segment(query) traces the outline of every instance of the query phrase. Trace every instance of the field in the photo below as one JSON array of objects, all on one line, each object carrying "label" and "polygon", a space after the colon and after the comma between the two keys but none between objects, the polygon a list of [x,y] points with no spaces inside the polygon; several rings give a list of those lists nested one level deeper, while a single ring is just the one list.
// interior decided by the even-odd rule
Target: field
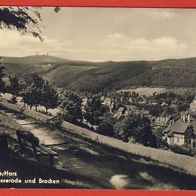
[{"label": "field", "polygon": [[184,87],[174,88],[158,87],[133,87],[135,86],[131,87],[130,88],[117,90],[117,92],[133,92],[137,93],[141,95],[152,96],[154,92],[155,93],[157,94],[161,93],[170,92],[175,92],[177,94],[181,95],[188,94],[192,94],[196,92],[196,88],[182,88]]},{"label": "field", "polygon": [[165,88],[151,87],[139,87],[137,88],[131,88],[118,90],[117,92],[133,92],[137,93],[141,95],[152,96],[154,92],[155,93],[158,93],[156,94],[163,93],[168,91],[170,90]]}]

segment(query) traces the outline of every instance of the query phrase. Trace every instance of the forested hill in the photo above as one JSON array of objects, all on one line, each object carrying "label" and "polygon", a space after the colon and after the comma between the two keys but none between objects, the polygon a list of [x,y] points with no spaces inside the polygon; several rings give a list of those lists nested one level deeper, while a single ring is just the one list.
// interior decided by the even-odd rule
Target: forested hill
[{"label": "forested hill", "polygon": [[196,87],[196,58],[178,59],[170,59],[158,61],[139,61],[115,62],[111,61],[105,62],[93,62],[72,60],[44,55],[39,56],[17,57],[2,57],[0,61],[5,67],[6,74],[9,75],[14,73],[20,75],[31,72],[36,72],[58,86],[64,88],[85,91],[98,92],[104,90],[125,88],[131,86],[156,86],[179,87]]}]

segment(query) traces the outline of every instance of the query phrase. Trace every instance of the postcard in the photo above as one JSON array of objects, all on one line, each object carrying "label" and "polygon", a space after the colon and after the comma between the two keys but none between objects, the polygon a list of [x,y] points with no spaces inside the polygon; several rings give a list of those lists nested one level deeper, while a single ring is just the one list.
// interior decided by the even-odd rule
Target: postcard
[{"label": "postcard", "polygon": [[195,38],[196,22],[196,10],[185,8],[106,7],[42,6],[12,6],[1,5],[0,10],[0,188],[63,190],[125,190],[129,191],[142,190],[148,191],[163,190],[177,191],[182,190],[196,190],[196,62],[196,42]]}]

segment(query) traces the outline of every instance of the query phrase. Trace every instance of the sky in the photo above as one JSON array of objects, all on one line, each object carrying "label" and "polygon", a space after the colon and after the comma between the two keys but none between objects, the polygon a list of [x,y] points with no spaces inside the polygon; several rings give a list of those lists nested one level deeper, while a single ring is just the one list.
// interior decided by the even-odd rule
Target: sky
[{"label": "sky", "polygon": [[52,8],[42,8],[40,11],[42,18],[40,25],[44,42],[29,35],[24,35],[14,30],[0,29],[0,56],[24,56],[33,55],[37,53],[41,55],[48,53],[49,55],[72,59],[95,61],[111,61],[148,60],[156,60],[172,58],[179,58],[196,57],[196,9],[161,9],[156,8],[152,9],[136,8],[62,8],[58,14],[53,12]]}]

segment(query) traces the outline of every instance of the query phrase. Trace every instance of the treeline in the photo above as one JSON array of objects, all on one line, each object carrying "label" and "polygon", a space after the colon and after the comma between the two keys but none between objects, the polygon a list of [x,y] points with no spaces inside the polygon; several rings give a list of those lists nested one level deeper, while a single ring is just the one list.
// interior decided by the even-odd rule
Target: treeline
[{"label": "treeline", "polygon": [[114,68],[110,66],[110,72],[103,68],[97,69],[93,69],[89,71],[85,71],[82,75],[78,75],[78,78],[72,78],[75,80],[71,80],[68,85],[65,83],[61,82],[62,86],[67,88],[82,91],[88,90],[86,91],[97,93],[104,90],[106,91],[111,90],[120,89],[132,86],[143,86],[152,87],[152,86],[173,88],[177,87],[196,88],[195,80],[196,82],[196,69],[178,68],[167,68],[154,70],[150,69],[146,69],[141,66],[137,65],[142,69],[134,69],[131,65],[128,70],[128,68],[120,67],[119,65],[119,69],[117,72]]},{"label": "treeline", "polygon": [[13,98],[9,101],[15,104],[17,101],[17,97],[20,96],[22,97],[24,103],[24,107],[29,106],[31,110],[33,106],[37,109],[38,106],[44,106],[46,110],[45,109],[46,114],[48,113],[48,109],[51,108],[56,108],[59,104],[59,96],[55,87],[46,80],[34,73],[27,74],[20,78],[20,79],[15,75],[13,75],[9,76],[9,81],[6,83],[3,81],[4,73],[3,71],[4,67],[0,66],[0,92],[4,92],[11,93]]},{"label": "treeline", "polygon": [[120,107],[124,107],[127,105],[131,105],[135,106],[140,110],[145,110],[150,112],[148,113],[155,117],[159,117],[160,115],[167,116],[174,115],[179,115],[180,113],[188,110],[190,106],[190,104],[193,100],[195,96],[195,92],[187,92],[183,94],[178,94],[171,91],[167,92],[159,93],[154,92],[153,95],[149,96],[137,93],[133,91],[134,92],[122,92],[111,95],[115,101],[116,105],[120,105]]},{"label": "treeline", "polygon": [[196,79],[196,69],[180,68],[166,68],[162,69],[157,69],[148,71],[132,78],[126,81],[127,82],[123,84],[127,86],[133,85],[146,86],[159,86],[172,87],[196,87],[195,83]]},{"label": "treeline", "polygon": [[[96,93],[103,91],[105,91],[121,89],[132,86],[145,86],[150,87],[154,86],[161,87],[159,86],[172,88],[179,87],[194,88],[196,87],[195,83],[196,79],[196,69],[189,69],[184,67],[172,68],[171,67],[162,69],[152,69],[151,65],[144,62],[141,62],[137,64],[126,63],[128,64],[118,64],[113,65],[113,64],[92,69],[79,72],[79,73],[75,70],[71,73],[68,72],[67,69],[57,69],[54,73],[49,75],[49,78],[57,84],[57,86],[64,87],[62,88],[77,90],[82,92],[85,91]],[[55,73],[61,73],[69,76],[69,81],[62,77],[58,78],[55,82]]]}]

